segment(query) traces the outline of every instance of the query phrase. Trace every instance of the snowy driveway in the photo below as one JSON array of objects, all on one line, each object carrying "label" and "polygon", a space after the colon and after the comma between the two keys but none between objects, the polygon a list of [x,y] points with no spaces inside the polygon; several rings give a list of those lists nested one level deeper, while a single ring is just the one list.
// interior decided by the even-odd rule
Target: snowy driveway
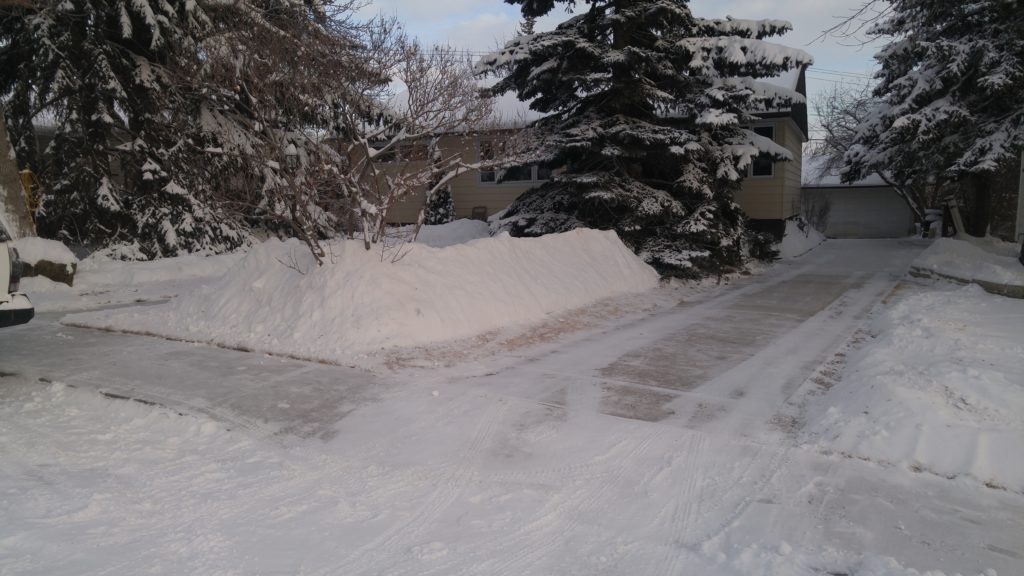
[{"label": "snowy driveway", "polygon": [[[890,293],[921,246],[896,241],[830,242],[812,253],[675,309],[629,320],[521,360],[375,377],[366,372],[154,339],[62,327],[46,316],[23,328],[0,333],[0,511],[0,573],[79,574],[502,574],[910,574],[909,567],[975,575],[990,567],[1003,576],[1017,574],[1024,563],[1024,502],[1016,495],[803,449],[796,443],[810,380],[855,333],[866,313]],[[169,411],[119,397],[160,404]]]}]

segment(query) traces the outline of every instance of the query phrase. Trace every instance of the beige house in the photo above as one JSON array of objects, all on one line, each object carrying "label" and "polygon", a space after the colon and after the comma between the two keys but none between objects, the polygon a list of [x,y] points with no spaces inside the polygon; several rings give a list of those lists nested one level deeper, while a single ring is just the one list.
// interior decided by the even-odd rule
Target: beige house
[{"label": "beige house", "polygon": [[[779,222],[799,213],[803,144],[808,141],[807,104],[798,104],[791,108],[761,115],[760,120],[750,127],[758,135],[767,137],[786,148],[793,154],[793,160],[776,162],[765,159],[757,159],[750,168],[736,199],[751,219],[763,221],[767,224]],[[523,192],[539,185],[550,176],[549,172],[536,166],[505,172],[502,182],[498,183],[493,172],[469,171],[455,178],[450,184],[457,217],[483,219],[504,209]],[[460,150],[464,162],[474,163],[490,155],[502,138],[502,132],[492,132],[481,135],[447,135],[441,138],[440,145],[443,150]],[[394,223],[410,223],[415,221],[424,200],[422,194],[406,198],[389,212],[389,220]],[[795,70],[790,73],[767,81],[806,95],[805,70]],[[511,113],[510,117],[523,116],[519,111]]]}]

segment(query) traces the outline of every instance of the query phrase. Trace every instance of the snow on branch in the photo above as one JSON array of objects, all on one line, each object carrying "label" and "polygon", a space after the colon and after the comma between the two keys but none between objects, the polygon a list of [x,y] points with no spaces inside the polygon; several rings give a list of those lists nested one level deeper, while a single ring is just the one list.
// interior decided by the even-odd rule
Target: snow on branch
[{"label": "snow on branch", "polygon": [[791,22],[785,20],[769,19],[754,20],[750,19],[738,19],[728,16],[724,19],[712,19],[696,18],[697,25],[709,34],[721,34],[746,38],[762,39],[768,37],[781,35],[794,29]]},{"label": "snow on branch", "polygon": [[731,37],[697,37],[680,40],[679,45],[693,54],[690,64],[690,69],[697,73],[713,76],[720,70],[735,71],[735,76],[750,76],[756,73],[771,73],[813,63],[813,57],[805,51],[754,39]]}]

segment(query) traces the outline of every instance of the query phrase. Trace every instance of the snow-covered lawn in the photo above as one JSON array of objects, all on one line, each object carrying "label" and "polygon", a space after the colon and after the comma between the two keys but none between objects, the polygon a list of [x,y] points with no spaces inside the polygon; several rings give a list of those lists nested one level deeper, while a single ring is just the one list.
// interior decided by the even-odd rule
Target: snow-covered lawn
[{"label": "snow-covered lawn", "polygon": [[825,236],[805,222],[798,222],[794,220],[787,220],[783,239],[779,246],[779,257],[783,259],[790,259],[802,256],[815,248],[825,241]]},{"label": "snow-covered lawn", "polygon": [[31,277],[22,279],[21,288],[31,299],[38,313],[89,309],[108,306],[168,299],[190,291],[207,282],[222,275],[241,260],[243,254],[228,254],[213,256],[201,256],[195,255],[164,259],[148,262],[129,262],[109,259],[100,255],[83,259],[79,264],[73,287],[54,282],[44,277]]},{"label": "snow-covered lawn", "polygon": [[[221,279],[162,306],[106,311],[68,316],[67,323],[150,334],[339,363],[384,348],[413,346],[473,336],[487,331],[543,320],[546,316],[584,306],[612,296],[648,290],[658,285],[658,275],[624,246],[615,233],[583,229],[539,238],[512,238],[505,234],[437,248],[422,244],[399,245],[383,256],[380,249],[366,251],[358,240],[328,243],[329,255],[323,266],[317,266],[307,248],[298,241],[269,241],[257,247]],[[447,243],[430,229],[425,237],[438,245]],[[454,223],[448,226],[460,237],[472,236],[473,224],[468,235]]]},{"label": "snow-covered lawn", "polygon": [[879,315],[868,329],[871,335],[861,349],[851,349],[843,377],[815,403],[814,415],[807,429],[808,446],[847,457],[863,459],[886,466],[975,483],[1024,495],[1024,390],[1024,301],[989,294],[972,284],[958,289],[914,290]]}]

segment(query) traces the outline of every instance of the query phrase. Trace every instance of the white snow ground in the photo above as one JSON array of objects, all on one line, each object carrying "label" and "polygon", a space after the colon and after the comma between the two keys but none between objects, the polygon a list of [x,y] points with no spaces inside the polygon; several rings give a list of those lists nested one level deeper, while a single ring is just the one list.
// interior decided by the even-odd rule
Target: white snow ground
[{"label": "white snow ground", "polygon": [[167,300],[183,293],[188,293],[220,276],[242,258],[242,253],[213,256],[187,256],[147,262],[128,262],[95,256],[84,259],[79,263],[73,287],[41,277],[23,278],[20,289],[30,296],[37,313],[93,309],[107,306]]},{"label": "white snow ground", "polygon": [[881,313],[867,330],[871,336],[861,350],[851,350],[843,380],[829,390],[810,410],[817,416],[809,423],[807,441],[811,447],[881,464],[976,483],[1024,495],[1024,458],[1014,457],[1024,444],[1024,301],[990,295],[975,284],[957,289],[914,290]]},{"label": "white snow ground", "polygon": [[799,257],[814,249],[826,240],[825,236],[808,224],[798,222],[794,220],[787,220],[783,239],[779,246],[779,257],[783,259],[790,259]]},{"label": "white snow ground", "polygon": [[[175,342],[59,326],[53,314],[0,334],[0,469],[0,574],[627,574],[923,576],[1019,575],[1024,558],[1024,497],[1016,491],[989,487],[969,476],[953,478],[840,454],[808,441],[803,424],[819,422],[826,404],[855,409],[844,393],[864,380],[856,371],[882,350],[890,312],[880,312],[873,341],[859,330],[871,309],[888,294],[894,321],[916,317],[934,286],[909,282],[890,294],[921,245],[904,241],[830,241],[806,256],[667,309],[623,316],[597,328],[497,357],[436,370],[409,369],[385,375]],[[971,299],[951,298],[951,318],[968,318],[990,295],[971,294]],[[990,363],[1003,347],[964,348],[959,361]],[[958,329],[956,322],[924,324],[933,338],[949,339]]]}]

